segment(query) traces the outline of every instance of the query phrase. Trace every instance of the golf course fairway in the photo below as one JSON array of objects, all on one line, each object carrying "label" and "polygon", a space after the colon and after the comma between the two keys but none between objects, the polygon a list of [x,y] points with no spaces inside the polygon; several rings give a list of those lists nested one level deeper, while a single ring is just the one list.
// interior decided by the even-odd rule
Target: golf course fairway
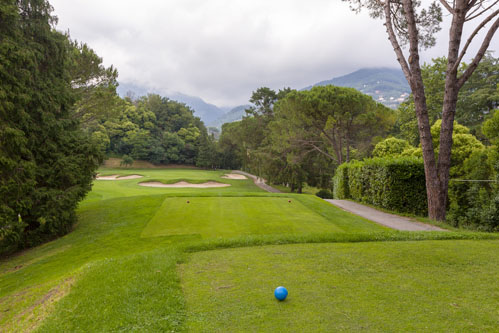
[{"label": "golf course fairway", "polygon": [[[458,231],[402,232],[391,230],[342,210],[313,195],[265,192],[248,179],[224,179],[230,170],[211,171],[191,169],[103,169],[98,173],[107,179],[95,180],[93,189],[78,208],[78,222],[69,234],[48,243],[0,260],[0,332],[111,332],[122,331],[145,332],[277,332],[371,331],[378,332],[443,331],[492,332],[499,327],[499,291],[497,281],[499,274],[499,238],[497,234]],[[139,186],[140,182],[157,182],[165,184],[218,182],[231,185],[218,188],[156,188]],[[289,292],[288,299],[279,303],[273,296],[274,288],[283,285]],[[142,177],[123,178],[132,174]]]}]

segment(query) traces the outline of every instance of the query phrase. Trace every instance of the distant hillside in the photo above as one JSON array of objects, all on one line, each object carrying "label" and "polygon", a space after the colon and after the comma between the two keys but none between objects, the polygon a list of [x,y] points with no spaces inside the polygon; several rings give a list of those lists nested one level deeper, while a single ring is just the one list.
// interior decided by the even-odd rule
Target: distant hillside
[{"label": "distant hillside", "polygon": [[364,93],[373,97],[376,101],[380,102],[389,107],[395,108],[409,96],[410,92],[410,88],[402,71],[398,69],[386,68],[365,68],[346,75],[317,83],[304,89],[307,90],[314,86],[333,85],[354,88]]},{"label": "distant hillside", "polygon": [[240,105],[230,110],[229,112],[222,116],[218,118],[215,125],[219,127],[225,123],[228,123],[237,121],[242,120],[243,116],[247,115],[246,114],[245,110],[251,106],[249,105]]},{"label": "distant hillside", "polygon": [[119,95],[123,97],[127,95],[128,92],[133,92],[136,97],[144,96],[149,93],[153,93],[168,97],[173,100],[183,103],[190,107],[194,112],[195,116],[199,117],[205,124],[207,126],[216,126],[218,119],[223,116],[226,112],[220,108],[212,104],[207,103],[199,97],[191,96],[180,93],[172,93],[166,94],[157,89],[151,89],[130,84],[123,84],[121,82],[117,90]]}]

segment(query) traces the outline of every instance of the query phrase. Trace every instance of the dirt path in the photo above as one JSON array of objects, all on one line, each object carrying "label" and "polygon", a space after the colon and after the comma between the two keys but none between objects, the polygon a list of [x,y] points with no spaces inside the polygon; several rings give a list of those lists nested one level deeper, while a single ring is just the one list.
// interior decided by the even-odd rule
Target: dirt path
[{"label": "dirt path", "polygon": [[246,176],[254,180],[255,185],[268,192],[277,193],[282,193],[282,192],[270,186],[265,183],[264,179],[261,178],[256,176],[242,171],[236,170],[232,171],[232,173],[234,173]]},{"label": "dirt path", "polygon": [[415,221],[409,218],[382,212],[373,208],[347,200],[336,200],[326,199],[326,201],[349,212],[360,216],[377,223],[396,230],[413,231],[449,231],[438,227]]}]

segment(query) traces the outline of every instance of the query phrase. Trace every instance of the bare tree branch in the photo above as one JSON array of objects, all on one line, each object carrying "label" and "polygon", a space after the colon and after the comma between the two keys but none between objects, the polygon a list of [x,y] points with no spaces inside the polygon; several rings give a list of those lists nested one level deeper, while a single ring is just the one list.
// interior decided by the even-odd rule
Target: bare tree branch
[{"label": "bare tree branch", "polygon": [[[495,33],[499,27],[499,17],[490,28],[487,34],[484,39],[480,48],[474,58],[472,62],[463,74],[458,80],[458,89],[460,89],[473,73],[474,71],[485,54]],[[498,14],[499,10],[492,14],[494,16]]]},{"label": "bare tree branch", "polygon": [[481,7],[478,7],[478,8],[469,14],[473,16],[469,16],[464,20],[466,21],[470,21],[480,16],[493,7],[498,3],[499,3],[499,0],[496,0],[488,7],[484,9],[479,13],[475,15],[472,15]]},{"label": "bare tree branch", "polygon": [[480,1],[479,7],[480,7],[484,0],[474,0],[470,0],[466,7],[467,9],[468,10],[475,6],[477,2],[478,1]]},{"label": "bare tree branch", "polygon": [[296,140],[294,141],[300,142],[312,147],[312,150],[308,151],[307,150],[307,154],[312,151],[314,151],[314,150],[319,152],[331,159],[337,161],[337,157],[335,157],[326,152],[314,144],[315,143],[320,143],[320,141],[299,140]]},{"label": "bare tree branch", "polygon": [[496,16],[499,14],[499,10],[497,10],[489,16],[483,21],[479,24],[470,36],[467,41],[465,45],[461,51],[461,53],[458,58],[452,69],[453,71],[457,70],[457,68],[460,64],[469,46],[480,30],[491,20]]},{"label": "bare tree branch", "polygon": [[445,0],[440,0],[440,3],[452,14],[456,13],[455,12],[453,8],[451,7],[450,6]]},{"label": "bare tree branch", "polygon": [[327,157],[329,157],[331,159],[336,161],[337,159],[337,158],[322,150],[318,147],[313,144],[310,145],[313,147],[313,148]]},{"label": "bare tree branch", "polygon": [[394,33],[391,12],[391,6],[390,8],[391,0],[386,0],[384,5],[385,15],[385,25],[389,37],[388,37],[397,56],[397,59],[400,64],[403,71],[409,83],[412,81],[412,74],[396,36],[395,31]]}]

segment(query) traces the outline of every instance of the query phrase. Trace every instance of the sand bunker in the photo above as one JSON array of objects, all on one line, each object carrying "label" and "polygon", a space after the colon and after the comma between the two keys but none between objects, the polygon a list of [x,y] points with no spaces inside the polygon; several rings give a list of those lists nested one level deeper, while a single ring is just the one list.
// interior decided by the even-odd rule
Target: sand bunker
[{"label": "sand bunker", "polygon": [[137,175],[132,175],[120,177],[119,175],[101,176],[97,175],[96,179],[99,180],[121,180],[134,179],[143,178],[143,176]]},{"label": "sand bunker", "polygon": [[243,180],[247,179],[247,177],[243,175],[237,174],[225,174],[225,175],[220,178],[222,178],[226,179],[239,180]]},{"label": "sand bunker", "polygon": [[215,182],[212,181],[200,184],[194,184],[183,181],[172,184],[164,184],[160,182],[147,182],[139,183],[138,185],[142,186],[151,187],[172,188],[206,188],[225,187],[232,186],[229,184],[227,184]]}]

